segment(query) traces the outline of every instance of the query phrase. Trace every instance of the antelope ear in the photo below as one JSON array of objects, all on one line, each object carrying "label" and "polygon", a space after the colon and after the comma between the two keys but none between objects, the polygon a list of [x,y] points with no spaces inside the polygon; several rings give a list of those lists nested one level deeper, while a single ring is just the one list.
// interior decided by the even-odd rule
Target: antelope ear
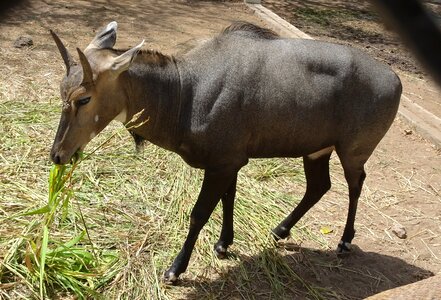
[{"label": "antelope ear", "polygon": [[73,59],[60,39],[51,29],[50,32],[50,33],[55,42],[60,53],[65,64],[66,68],[66,75],[70,75],[69,74],[71,67],[77,64]]},{"label": "antelope ear", "polygon": [[80,60],[81,65],[83,70],[83,74],[82,85],[86,85],[94,83],[93,82],[93,74],[92,69],[89,62],[83,52],[78,48],[77,49],[77,50]]},{"label": "antelope ear", "polygon": [[118,75],[123,72],[129,69],[130,66],[133,61],[136,57],[138,53],[141,49],[145,41],[144,39],[140,44],[125,52],[111,61],[110,67],[111,71],[115,72]]},{"label": "antelope ear", "polygon": [[111,48],[115,45],[116,41],[117,31],[117,23],[116,21],[112,21],[106,26],[96,34],[96,35],[92,41],[87,47],[85,50],[86,51],[90,49],[96,49]]}]

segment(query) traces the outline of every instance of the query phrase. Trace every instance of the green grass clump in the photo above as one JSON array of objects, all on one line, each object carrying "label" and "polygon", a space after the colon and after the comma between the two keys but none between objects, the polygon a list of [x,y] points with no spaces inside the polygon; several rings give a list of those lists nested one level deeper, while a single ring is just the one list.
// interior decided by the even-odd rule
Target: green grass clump
[{"label": "green grass clump", "polygon": [[[275,247],[268,233],[298,202],[304,191],[305,182],[300,161],[291,159],[253,160],[239,172],[237,197],[234,218],[235,238],[228,260],[219,261],[211,250],[220,233],[223,207],[218,206],[199,236],[188,270],[182,276],[182,285],[172,288],[162,285],[161,278],[182,246],[188,231],[190,213],[201,186],[203,173],[186,165],[178,155],[149,144],[143,153],[135,153],[131,136],[121,126],[112,124],[91,142],[89,146],[93,153],[76,164],[65,166],[50,166],[48,158],[48,133],[52,137],[58,121],[56,105],[14,102],[15,113],[7,113],[0,121],[0,137],[4,142],[0,147],[0,299],[57,299],[71,297],[101,299],[237,299],[289,299],[293,295],[315,299],[326,298],[327,293],[303,278],[296,267],[300,261],[297,252]],[[321,249],[329,249],[328,241],[310,224],[317,222],[313,217],[301,222],[292,233],[292,240],[300,244],[306,241]],[[0,105],[9,111],[13,102],[5,102]],[[51,188],[48,196],[47,173],[50,173]],[[29,138],[33,143],[20,142]],[[37,119],[28,114],[39,114]],[[331,237],[332,248],[336,239]]]},{"label": "green grass clump", "polygon": [[[76,210],[77,218],[69,219],[69,208],[73,207],[72,203],[75,198],[73,173],[81,161],[89,157],[113,138],[116,133],[109,137],[86,157],[81,153],[76,153],[72,159],[70,165],[52,165],[49,174],[48,201],[45,205],[31,211],[19,214],[20,217],[27,216],[39,216],[38,220],[28,224],[32,227],[28,232],[27,237],[22,240],[24,248],[18,247],[13,248],[14,252],[9,253],[8,258],[12,258],[4,261],[4,265],[9,271],[25,279],[31,287],[38,285],[40,299],[45,299],[51,296],[51,291],[61,290],[72,294],[81,299],[85,299],[89,296],[98,297],[96,289],[112,278],[112,276],[103,276],[115,263],[119,259],[118,252],[105,250],[95,251],[81,208],[77,201]],[[51,235],[52,230],[69,231],[70,237],[56,238]],[[15,264],[8,264],[13,259],[15,259]],[[134,116],[135,121],[142,112]],[[25,266],[18,264],[21,259]],[[141,125],[137,124],[128,129]]]},{"label": "green grass clump", "polygon": [[[25,234],[10,251],[3,262],[3,266],[12,273],[26,280],[25,282],[35,291],[38,286],[40,300],[52,297],[53,291],[59,290],[75,295],[81,299],[97,295],[96,289],[104,283],[103,276],[116,262],[118,255],[116,251],[95,251],[91,240],[79,204],[76,212],[82,222],[73,224],[69,218],[69,209],[74,199],[73,174],[80,160],[74,160],[71,165],[54,165],[50,168],[48,201],[46,205],[22,214],[16,217],[31,216],[36,217],[29,223]],[[55,230],[64,231],[69,230],[69,234],[61,237],[50,234]]]}]

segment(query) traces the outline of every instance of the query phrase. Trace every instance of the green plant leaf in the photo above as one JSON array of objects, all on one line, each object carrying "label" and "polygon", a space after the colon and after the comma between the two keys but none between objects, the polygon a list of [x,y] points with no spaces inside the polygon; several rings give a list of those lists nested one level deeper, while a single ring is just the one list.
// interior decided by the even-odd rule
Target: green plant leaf
[{"label": "green plant leaf", "polygon": [[43,214],[48,213],[51,209],[52,208],[48,205],[46,205],[44,206],[39,208],[31,211],[29,212],[24,213],[17,215],[20,216],[26,216],[39,214]]},{"label": "green plant leaf", "polygon": [[49,237],[48,227],[44,224],[43,231],[43,238],[41,247],[40,252],[40,280],[40,295],[41,299],[44,299],[45,292],[44,279],[46,255],[48,247],[48,243]]},{"label": "green plant leaf", "polygon": [[86,233],[84,229],[81,233],[74,237],[69,241],[59,246],[55,249],[50,252],[53,253],[54,253],[66,250],[71,248],[75,245],[79,243],[78,242],[82,240]]}]

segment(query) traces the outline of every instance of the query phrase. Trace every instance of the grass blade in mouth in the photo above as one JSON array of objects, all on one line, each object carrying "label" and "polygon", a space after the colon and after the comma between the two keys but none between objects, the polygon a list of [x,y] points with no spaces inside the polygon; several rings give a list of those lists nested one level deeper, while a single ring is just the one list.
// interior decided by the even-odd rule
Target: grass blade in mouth
[{"label": "grass blade in mouth", "polygon": [[46,254],[48,249],[48,245],[49,235],[48,229],[46,225],[44,225],[43,230],[43,235],[40,253],[40,272],[39,276],[40,282],[40,295],[41,299],[44,299],[45,291],[44,281],[45,277],[45,276]]},{"label": "grass blade in mouth", "polygon": [[[80,163],[91,156],[97,150],[109,142],[117,133],[115,133],[85,156],[81,150],[76,151],[72,157],[69,165],[53,165],[50,170],[49,177],[48,203],[44,206],[27,213],[25,215],[43,215],[42,227],[29,243],[40,246],[35,256],[26,255],[27,271],[36,270],[32,266],[32,257],[40,260],[33,262],[39,266],[39,280],[40,298],[44,299],[47,294],[47,287],[57,285],[69,290],[82,299],[86,296],[83,292],[88,291],[93,294],[93,288],[95,284],[91,278],[101,281],[99,275],[109,268],[118,260],[118,256],[108,251],[100,251],[99,256],[96,252],[91,238],[79,203],[77,203],[79,216],[84,229],[80,233],[64,243],[51,238],[50,229],[55,227],[54,222],[57,216],[57,212],[62,211],[61,216],[62,221],[67,218],[70,200],[74,199],[73,173]],[[86,235],[89,242],[90,248],[80,243]],[[149,120],[129,126],[127,129],[137,128]],[[135,115],[129,123],[136,121],[143,111]],[[63,261],[59,258],[67,256]],[[111,280],[110,276],[107,280]]]}]

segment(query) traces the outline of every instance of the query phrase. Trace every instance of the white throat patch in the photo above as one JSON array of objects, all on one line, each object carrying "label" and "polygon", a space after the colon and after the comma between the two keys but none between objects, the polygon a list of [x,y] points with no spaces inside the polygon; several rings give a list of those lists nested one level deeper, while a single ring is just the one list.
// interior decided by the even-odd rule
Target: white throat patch
[{"label": "white throat patch", "polygon": [[126,122],[127,117],[127,113],[126,109],[124,109],[113,119],[116,121],[122,122],[122,123]]}]

